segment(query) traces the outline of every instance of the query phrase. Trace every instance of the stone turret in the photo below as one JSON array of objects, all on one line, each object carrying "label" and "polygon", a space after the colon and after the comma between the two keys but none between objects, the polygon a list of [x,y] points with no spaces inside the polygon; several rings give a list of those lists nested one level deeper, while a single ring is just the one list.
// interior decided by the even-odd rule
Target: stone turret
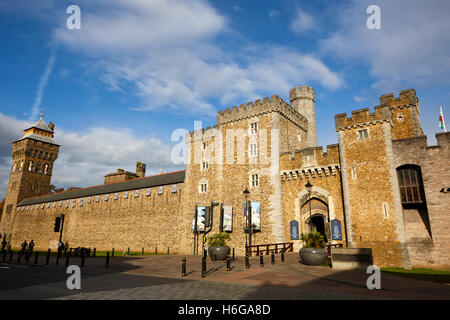
[{"label": "stone turret", "polygon": [[308,121],[308,126],[306,146],[309,147],[317,147],[317,130],[316,125],[315,102],[315,93],[312,87],[301,86],[300,90],[297,86],[290,90],[290,101],[293,108],[299,113],[305,117]]}]

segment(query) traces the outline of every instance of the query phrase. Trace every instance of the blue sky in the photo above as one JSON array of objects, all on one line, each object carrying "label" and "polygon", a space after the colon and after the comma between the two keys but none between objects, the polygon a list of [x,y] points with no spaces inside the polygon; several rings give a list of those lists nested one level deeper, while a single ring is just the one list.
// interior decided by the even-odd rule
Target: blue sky
[{"label": "blue sky", "polygon": [[[268,1],[209,1],[203,0],[181,1],[124,0],[18,1],[0,0],[0,199],[5,192],[9,175],[11,142],[19,137],[27,124],[38,119],[41,107],[45,107],[45,120],[56,123],[56,140],[63,146],[53,174],[53,183],[59,187],[84,186],[102,183],[103,175],[118,168],[133,170],[135,161],[146,161],[149,173],[179,169],[169,160],[171,132],[179,127],[192,131],[194,120],[201,120],[205,126],[214,125],[218,110],[277,94],[288,102],[290,87],[306,84],[315,88],[319,146],[336,143],[337,137],[334,127],[334,115],[366,107],[371,109],[378,104],[380,95],[412,88],[416,90],[420,102],[422,126],[430,144],[435,144],[434,133],[438,132],[439,106],[443,106],[445,115],[450,114],[450,34],[445,30],[450,30],[450,1],[407,1],[302,1],[294,0]],[[371,3],[381,7],[381,30],[368,30],[366,9]],[[66,7],[77,4],[81,10],[81,30],[68,30]]]}]

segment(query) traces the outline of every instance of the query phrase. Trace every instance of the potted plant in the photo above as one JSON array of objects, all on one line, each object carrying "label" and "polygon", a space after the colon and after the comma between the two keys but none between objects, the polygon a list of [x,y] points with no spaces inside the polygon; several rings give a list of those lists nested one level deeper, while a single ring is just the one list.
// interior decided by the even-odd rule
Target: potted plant
[{"label": "potted plant", "polygon": [[211,259],[214,259],[214,255],[215,256],[217,260],[226,260],[227,257],[230,253],[230,249],[231,248],[226,245],[226,240],[230,240],[230,237],[228,233],[224,232],[220,233],[217,233],[208,238],[208,253]]},{"label": "potted plant", "polygon": [[308,265],[319,265],[323,264],[326,260],[328,256],[327,250],[325,248],[325,243],[323,235],[316,231],[314,231],[307,234],[302,234],[301,239],[304,245],[299,251],[300,257],[303,262]]}]

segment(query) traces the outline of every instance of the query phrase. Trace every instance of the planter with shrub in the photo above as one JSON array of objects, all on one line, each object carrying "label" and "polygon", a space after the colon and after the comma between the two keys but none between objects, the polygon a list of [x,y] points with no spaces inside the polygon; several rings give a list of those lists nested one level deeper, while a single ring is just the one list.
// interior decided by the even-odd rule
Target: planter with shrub
[{"label": "planter with shrub", "polygon": [[215,234],[208,239],[208,253],[211,259],[214,260],[214,256],[215,256],[217,260],[226,260],[227,257],[230,253],[231,249],[226,244],[226,240],[230,240],[230,237],[228,233],[222,232],[223,233],[219,233]]},{"label": "planter with shrub", "polygon": [[299,253],[301,259],[304,264],[309,265],[317,266],[322,264],[326,261],[328,257],[328,253],[325,247],[324,237],[318,231],[314,231],[307,234],[302,234],[301,239],[303,242],[304,246],[300,249]]}]

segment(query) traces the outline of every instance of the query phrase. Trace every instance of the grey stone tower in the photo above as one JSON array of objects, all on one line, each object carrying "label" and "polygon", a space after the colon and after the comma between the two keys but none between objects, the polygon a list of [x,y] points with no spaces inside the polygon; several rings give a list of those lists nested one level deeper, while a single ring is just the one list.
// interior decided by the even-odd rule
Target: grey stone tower
[{"label": "grey stone tower", "polygon": [[297,86],[290,90],[290,101],[293,108],[305,117],[308,121],[308,126],[306,146],[308,147],[317,147],[317,130],[316,125],[315,102],[315,93],[312,87],[301,86],[300,90]]}]

